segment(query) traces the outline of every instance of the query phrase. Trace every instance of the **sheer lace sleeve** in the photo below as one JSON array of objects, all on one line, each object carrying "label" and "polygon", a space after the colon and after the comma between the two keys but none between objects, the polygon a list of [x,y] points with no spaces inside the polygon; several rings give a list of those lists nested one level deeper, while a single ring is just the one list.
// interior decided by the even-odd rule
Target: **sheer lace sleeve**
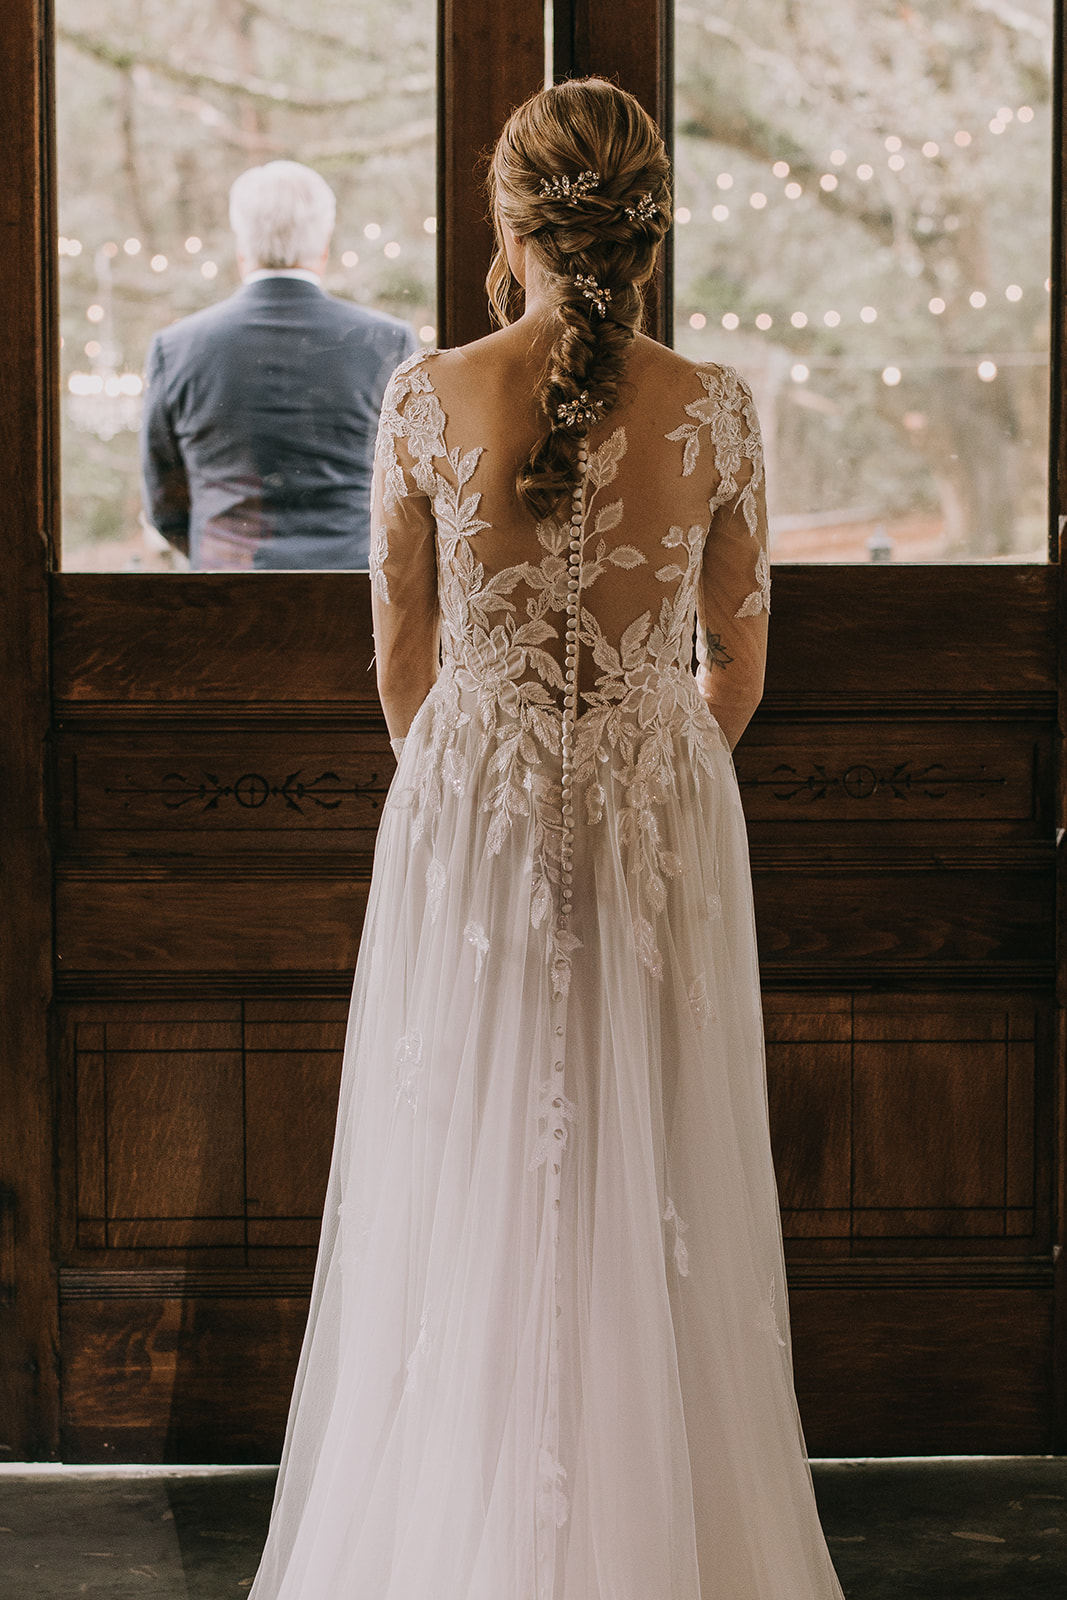
[{"label": "sheer lace sleeve", "polygon": [[700,369],[706,397],[685,409],[694,420],[671,435],[685,440],[685,474],[695,471],[702,429],[710,433],[717,483],[710,500],[711,519],[697,594],[698,686],[732,747],[736,744],[762,696],[770,603],[770,578],[762,446],[756,408],[748,385],[730,368]]},{"label": "sheer lace sleeve", "polygon": [[433,501],[433,456],[444,454],[444,415],[424,369],[425,352],[419,352],[395,370],[385,393],[378,432],[372,492],[370,565],[377,683],[391,737],[404,737],[418,709],[437,677],[439,618]]}]

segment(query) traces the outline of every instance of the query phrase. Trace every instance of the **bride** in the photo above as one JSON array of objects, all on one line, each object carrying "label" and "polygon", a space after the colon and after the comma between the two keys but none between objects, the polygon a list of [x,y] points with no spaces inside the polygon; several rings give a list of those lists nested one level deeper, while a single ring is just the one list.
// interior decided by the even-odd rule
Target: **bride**
[{"label": "bride", "polygon": [[487,285],[502,330],[465,348],[415,355],[395,372],[383,408],[375,469],[372,576],[379,688],[399,765],[382,818],[354,992],[319,1263],[272,1521],[253,1600],[841,1600],[819,1524],[792,1385],[781,1240],[768,1134],[758,979],[745,829],[730,753],[761,697],[769,596],[761,444],[750,390],[732,369],[689,362],[640,334],[642,295],[670,220],[669,165],[656,128],[632,96],[599,79],[548,88],[514,112],[497,143],[490,180],[499,247]]}]

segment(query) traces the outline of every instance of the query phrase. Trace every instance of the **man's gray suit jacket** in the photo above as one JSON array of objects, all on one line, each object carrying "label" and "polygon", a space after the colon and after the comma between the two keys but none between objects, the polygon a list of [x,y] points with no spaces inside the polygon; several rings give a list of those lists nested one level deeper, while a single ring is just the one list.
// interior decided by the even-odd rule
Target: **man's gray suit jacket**
[{"label": "man's gray suit jacket", "polygon": [[180,320],[155,335],[147,359],[142,461],[146,512],[151,523],[200,570],[362,568],[368,566],[370,495],[374,445],[384,389],[394,368],[417,347],[412,328],[400,321],[327,294],[306,279],[271,277],[247,284],[225,301]]}]

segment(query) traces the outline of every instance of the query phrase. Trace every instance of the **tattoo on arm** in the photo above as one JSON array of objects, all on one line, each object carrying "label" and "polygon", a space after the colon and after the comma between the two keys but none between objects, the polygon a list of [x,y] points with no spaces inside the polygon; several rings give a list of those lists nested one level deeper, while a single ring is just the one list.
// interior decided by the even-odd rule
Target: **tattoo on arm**
[{"label": "tattoo on arm", "polygon": [[734,658],[728,653],[722,643],[721,635],[705,630],[705,646],[709,666],[720,666],[724,667],[732,662]]}]

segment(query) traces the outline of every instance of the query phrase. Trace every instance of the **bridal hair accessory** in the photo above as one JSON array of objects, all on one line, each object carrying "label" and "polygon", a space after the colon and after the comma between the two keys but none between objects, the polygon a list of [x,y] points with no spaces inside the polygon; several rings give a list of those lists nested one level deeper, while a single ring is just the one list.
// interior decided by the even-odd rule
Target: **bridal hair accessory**
[{"label": "bridal hair accessory", "polygon": [[644,222],[653,222],[660,213],[660,208],[653,198],[651,192],[646,192],[640,196],[636,206],[626,206],[625,213],[628,219]]},{"label": "bridal hair accessory", "polygon": [[591,399],[587,390],[582,390],[577,399],[560,404],[557,408],[557,418],[568,429],[592,425],[599,420],[600,414],[603,410],[605,402],[599,399]]},{"label": "bridal hair accessory", "polygon": [[607,303],[612,299],[610,290],[600,286],[594,274],[587,275],[577,274],[574,279],[574,283],[582,292],[584,297],[591,302],[591,309],[602,317],[606,316]]},{"label": "bridal hair accessory", "polygon": [[601,179],[600,173],[592,170],[585,170],[572,179],[569,175],[556,175],[550,178],[542,178],[539,191],[540,197],[556,200],[574,206],[587,195],[599,186]]}]

